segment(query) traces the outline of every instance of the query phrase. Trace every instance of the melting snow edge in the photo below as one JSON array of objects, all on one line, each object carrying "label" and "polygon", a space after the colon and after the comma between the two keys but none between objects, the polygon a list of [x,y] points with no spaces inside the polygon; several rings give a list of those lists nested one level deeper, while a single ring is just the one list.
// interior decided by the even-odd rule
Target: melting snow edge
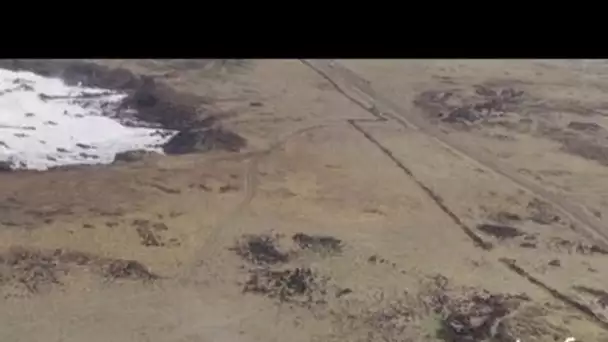
[{"label": "melting snow edge", "polygon": [[135,127],[132,122],[127,126],[114,117],[127,94],[105,89],[66,85],[61,79],[44,77],[30,72],[0,69],[0,161],[9,162],[14,169],[46,170],[53,167],[72,165],[95,164],[108,164],[113,162],[117,153],[133,150],[144,150],[162,153],[162,146],[175,135],[177,131],[153,128]]}]

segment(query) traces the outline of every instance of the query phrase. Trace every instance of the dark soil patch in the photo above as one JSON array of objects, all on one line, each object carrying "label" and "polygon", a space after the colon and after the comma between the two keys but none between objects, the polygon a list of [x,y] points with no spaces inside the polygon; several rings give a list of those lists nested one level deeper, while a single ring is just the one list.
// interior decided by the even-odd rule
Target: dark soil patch
[{"label": "dark soil patch", "polygon": [[537,223],[545,225],[556,223],[561,221],[560,215],[555,214],[555,211],[551,205],[545,202],[535,198],[528,203],[527,207],[529,214],[529,219]]},{"label": "dark soil patch", "polygon": [[601,131],[603,127],[596,123],[588,122],[582,122],[574,121],[569,123],[567,127],[570,129],[580,131],[587,132],[591,132],[593,133]]},{"label": "dark soil patch", "polygon": [[525,242],[524,242],[520,244],[521,249],[522,248],[535,249],[537,248],[537,245],[535,243]]},{"label": "dark soil patch", "polygon": [[177,154],[200,153],[218,149],[233,152],[237,152],[246,146],[246,140],[240,136],[232,132],[219,128],[209,128],[201,129],[194,128],[181,131],[164,145],[164,152],[168,154]]},{"label": "dark soil patch", "polygon": [[425,110],[433,117],[438,117],[442,121],[449,123],[474,123],[484,119],[502,115],[505,111],[512,111],[516,109],[522,100],[523,91],[519,91],[512,88],[505,88],[501,89],[482,85],[475,85],[473,93],[469,90],[431,91],[424,92],[418,95],[414,103]]},{"label": "dark soil patch", "polygon": [[109,280],[118,279],[124,279],[137,280],[152,281],[160,278],[159,276],[152,273],[144,265],[137,261],[133,260],[111,259],[113,260],[105,260],[100,266],[100,273]]},{"label": "dark soil patch", "polygon": [[28,293],[37,293],[54,285],[61,285],[61,277],[66,274],[79,268],[88,270],[109,280],[120,279],[128,279],[150,281],[159,277],[152,273],[143,265],[137,261],[105,258],[82,252],[59,249],[49,251],[30,249],[22,247],[14,247],[7,252],[0,254],[0,285],[18,284],[24,286]]},{"label": "dark soil patch", "polygon": [[353,291],[352,289],[348,288],[343,288],[345,289],[340,289],[336,291],[336,298],[339,298],[352,293]]},{"label": "dark soil patch", "polygon": [[449,289],[447,278],[438,275],[428,287],[427,293],[421,294],[421,299],[425,306],[441,318],[440,327],[437,332],[437,337],[450,342],[467,342],[491,340],[502,341],[513,341],[516,339],[503,329],[501,319],[518,307],[521,303],[530,300],[526,295],[496,294],[489,293],[488,291],[471,288]]},{"label": "dark soil patch", "polygon": [[94,214],[106,217],[118,217],[123,216],[125,215],[125,211],[121,209],[109,210],[100,209],[96,208],[92,208],[88,210]]},{"label": "dark soil patch", "polygon": [[164,246],[164,242],[161,242],[160,238],[156,236],[152,230],[148,227],[143,227],[141,226],[136,228],[136,230],[141,240],[141,244],[147,247],[153,246],[154,247],[159,247]]},{"label": "dark soil patch", "polygon": [[577,241],[578,242],[563,239],[561,238],[553,238],[550,243],[552,245],[556,247],[560,250],[564,250],[569,253],[576,253],[586,255],[600,254],[601,255],[608,255],[608,251],[601,247],[597,245],[593,244],[588,244],[583,242]]},{"label": "dark soil patch", "polygon": [[506,223],[516,221],[520,221],[523,219],[518,215],[513,213],[501,211],[493,215],[492,219],[500,223]]},{"label": "dark soil patch", "polygon": [[160,236],[157,232],[162,231],[168,230],[168,227],[163,223],[153,223],[147,220],[134,220],[132,225],[136,226],[136,231],[139,236],[141,240],[141,244],[148,247],[160,247],[165,246],[165,244]]},{"label": "dark soil patch", "polygon": [[482,224],[477,226],[477,229],[484,233],[484,234],[493,236],[501,240],[510,239],[518,237],[525,234],[516,228],[509,226],[489,224]]},{"label": "dark soil patch", "polygon": [[601,145],[594,141],[577,137],[568,137],[570,138],[559,139],[562,144],[562,150],[568,153],[579,156],[583,158],[597,162],[603,165],[608,166],[608,146]]},{"label": "dark soil patch", "polygon": [[229,184],[225,184],[227,185],[220,186],[218,190],[220,194],[221,193],[224,193],[234,191],[238,191],[239,189],[239,187],[234,185]]},{"label": "dark soil patch", "polygon": [[498,328],[495,324],[499,324],[498,320],[508,314],[511,309],[508,304],[509,297],[504,295],[496,295],[482,292],[468,297],[451,300],[449,304],[443,308],[443,318],[441,327],[437,333],[438,337],[446,341],[455,342],[467,342],[482,341],[496,336]]},{"label": "dark soil patch", "polygon": [[[541,136],[546,137],[561,144],[561,150],[566,153],[599,163],[600,165],[608,166],[608,147],[604,142],[606,140],[601,138],[599,129],[590,128],[584,123],[574,124],[574,127],[581,129],[573,129],[569,126],[568,130],[561,127],[556,127],[545,123],[537,127],[537,133]],[[584,132],[580,130],[586,128]]]},{"label": "dark soil patch", "polygon": [[13,170],[13,162],[9,161],[0,161],[0,172],[12,172]]},{"label": "dark soil patch", "polygon": [[144,76],[140,78],[140,84],[123,103],[124,108],[133,109],[138,110],[137,118],[144,121],[158,123],[165,128],[175,130],[182,130],[189,129],[193,127],[207,127],[214,123],[215,119],[211,116],[204,119],[199,117],[197,110],[198,105],[202,105],[202,100],[194,97],[178,93],[149,77]]},{"label": "dark soil patch", "polygon": [[306,249],[311,250],[315,252],[322,253],[332,253],[334,254],[342,252],[342,241],[333,237],[329,236],[313,235],[309,235],[302,233],[297,233],[292,236],[292,240],[302,249]]},{"label": "dark soil patch", "polygon": [[498,260],[501,262],[511,270],[531,283],[546,291],[548,293],[553,297],[572,308],[577,310],[584,315],[594,321],[604,329],[608,329],[608,324],[603,317],[598,316],[593,310],[586,305],[582,304],[568,296],[549,286],[533,276],[517,265],[514,259],[502,258]]},{"label": "dark soil patch", "polygon": [[250,271],[250,276],[243,289],[244,293],[253,293],[263,295],[280,301],[303,305],[322,304],[326,302],[322,298],[327,294],[326,285],[328,278],[321,277],[308,268],[295,268],[277,271],[265,269],[259,269]]},{"label": "dark soil patch", "polygon": [[289,255],[280,251],[277,246],[277,238],[267,235],[244,235],[231,250],[244,259],[251,263],[259,265],[269,265],[283,263],[287,262],[289,259]]},{"label": "dark soil patch", "polygon": [[140,161],[146,158],[147,157],[155,155],[156,153],[144,150],[135,150],[131,151],[127,151],[118,153],[115,155],[114,162],[133,162]]},{"label": "dark soil patch", "polygon": [[596,297],[598,305],[599,304],[604,310],[608,305],[608,292],[583,286],[573,286],[573,287],[576,291]]},{"label": "dark soil patch", "polygon": [[54,217],[73,214],[72,210],[68,208],[49,208],[47,209],[38,209],[26,210],[25,213],[39,219]]},{"label": "dark soil patch", "polygon": [[[520,336],[515,335],[505,326],[506,316],[520,307],[522,303],[530,300],[526,295],[516,294],[493,294],[480,289],[449,286],[447,278],[440,275],[421,285],[421,292],[411,293],[406,291],[399,297],[380,295],[378,303],[361,302],[357,310],[350,310],[336,316],[346,328],[347,341],[384,341],[388,342],[440,340],[451,342],[495,341],[500,342],[513,342]],[[435,327],[436,331],[429,331],[429,327]]]}]

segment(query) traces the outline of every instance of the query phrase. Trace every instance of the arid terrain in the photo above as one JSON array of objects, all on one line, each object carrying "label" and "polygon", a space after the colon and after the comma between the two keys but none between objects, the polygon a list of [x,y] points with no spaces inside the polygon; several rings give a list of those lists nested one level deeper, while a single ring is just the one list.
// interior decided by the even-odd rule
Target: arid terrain
[{"label": "arid terrain", "polygon": [[212,342],[326,342],[468,341],[522,342],[567,340],[608,342],[608,62],[597,60],[351,60],[166,60],[0,61],[0,68],[20,69],[130,92],[129,103],[139,109],[140,117],[181,133],[163,148],[167,154],[139,153],[120,155],[112,165],[64,167],[42,172],[0,170],[0,341],[95,342]]}]

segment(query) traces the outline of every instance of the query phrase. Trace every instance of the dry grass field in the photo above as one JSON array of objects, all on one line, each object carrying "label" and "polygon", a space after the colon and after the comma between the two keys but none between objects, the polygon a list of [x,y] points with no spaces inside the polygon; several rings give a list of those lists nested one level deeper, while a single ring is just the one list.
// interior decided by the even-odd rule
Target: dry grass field
[{"label": "dry grass field", "polygon": [[111,87],[145,87],[131,79],[147,79],[159,85],[153,103],[170,103],[149,111],[150,118],[183,131],[190,122],[211,122],[207,137],[183,153],[150,154],[104,166],[69,167],[42,172],[0,172],[0,341],[122,342],[157,341],[169,342],[371,341],[562,341],[571,336],[580,341],[608,341],[608,71],[604,61],[528,60],[352,60],[121,60],[0,62],[0,68],[22,68]]}]

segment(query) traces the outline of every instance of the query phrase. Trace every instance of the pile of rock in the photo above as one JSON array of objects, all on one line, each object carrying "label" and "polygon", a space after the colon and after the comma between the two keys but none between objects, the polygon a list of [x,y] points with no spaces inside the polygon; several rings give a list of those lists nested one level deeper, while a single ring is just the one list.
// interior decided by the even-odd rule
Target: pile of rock
[{"label": "pile of rock", "polygon": [[449,106],[448,101],[454,94],[449,92],[437,94],[433,99],[440,103],[444,109],[440,116],[442,121],[453,123],[456,122],[473,123],[483,119],[500,117],[504,115],[512,106],[520,101],[523,91],[519,91],[509,88],[498,90],[494,90],[481,86],[476,86],[475,91],[476,95],[472,97],[459,99],[460,105],[456,106]]}]

